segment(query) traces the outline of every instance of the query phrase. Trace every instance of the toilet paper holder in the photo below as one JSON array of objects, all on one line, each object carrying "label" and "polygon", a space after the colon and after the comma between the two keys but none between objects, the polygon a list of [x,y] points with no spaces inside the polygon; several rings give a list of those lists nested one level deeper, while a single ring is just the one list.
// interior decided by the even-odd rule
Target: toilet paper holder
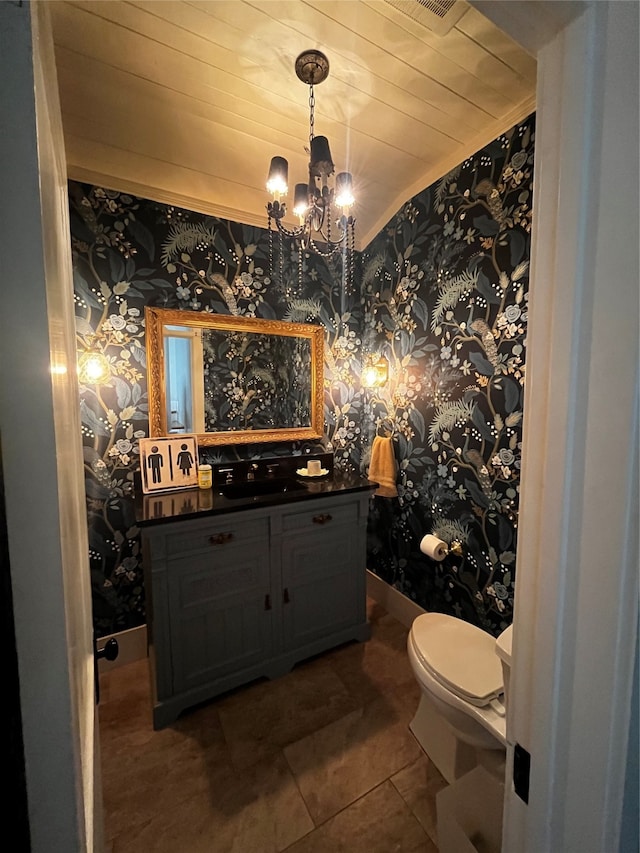
[{"label": "toilet paper holder", "polygon": [[420,543],[420,551],[436,561],[441,561],[451,554],[458,556],[463,556],[462,543],[458,540],[453,540],[449,545],[445,540],[439,539],[435,534],[426,534],[422,539]]}]

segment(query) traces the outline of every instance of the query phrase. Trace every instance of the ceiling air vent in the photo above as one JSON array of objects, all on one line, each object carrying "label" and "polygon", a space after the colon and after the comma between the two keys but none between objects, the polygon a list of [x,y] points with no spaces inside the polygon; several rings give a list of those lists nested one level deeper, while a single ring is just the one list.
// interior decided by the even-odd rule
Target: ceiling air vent
[{"label": "ceiling air vent", "polygon": [[464,0],[384,0],[389,4],[404,15],[410,18],[415,22],[427,28],[438,35],[446,35],[461,17],[468,7]]}]

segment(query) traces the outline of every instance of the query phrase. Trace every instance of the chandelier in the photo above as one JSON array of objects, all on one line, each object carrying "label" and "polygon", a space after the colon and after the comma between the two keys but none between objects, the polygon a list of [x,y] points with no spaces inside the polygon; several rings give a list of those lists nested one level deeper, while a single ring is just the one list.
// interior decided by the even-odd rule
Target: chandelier
[{"label": "chandelier", "polygon": [[328,140],[325,136],[315,136],[314,129],[315,95],[314,86],[324,81],[330,72],[328,58],[318,50],[307,50],[299,55],[295,63],[296,76],[309,86],[309,147],[305,149],[309,155],[308,178],[307,183],[296,183],[294,193],[293,212],[298,218],[298,225],[291,228],[285,226],[283,221],[287,211],[286,204],[280,199],[288,193],[288,161],[278,155],[271,159],[266,189],[274,196],[267,205],[271,263],[273,271],[273,233],[279,234],[279,269],[281,282],[283,270],[283,237],[293,241],[298,248],[298,275],[302,286],[302,257],[308,251],[327,258],[342,252],[345,279],[350,283],[353,277],[353,264],[355,221],[348,211],[354,202],[351,173],[339,172],[335,178],[335,188],[328,184],[335,171]]}]

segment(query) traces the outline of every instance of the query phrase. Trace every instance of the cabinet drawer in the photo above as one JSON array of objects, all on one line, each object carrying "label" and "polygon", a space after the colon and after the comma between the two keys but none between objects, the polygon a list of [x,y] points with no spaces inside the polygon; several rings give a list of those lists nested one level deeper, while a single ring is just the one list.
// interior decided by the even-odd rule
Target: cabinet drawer
[{"label": "cabinet drawer", "polygon": [[222,549],[219,555],[203,552],[172,560],[168,563],[169,569],[169,587],[174,607],[182,610],[206,607],[213,601],[227,601],[233,597],[255,595],[262,599],[270,591],[267,548],[255,544],[229,546],[228,550]]},{"label": "cabinet drawer", "polygon": [[310,529],[315,530],[345,524],[355,524],[358,519],[358,506],[356,502],[348,504],[337,506],[332,501],[327,501],[326,508],[303,509],[285,514],[282,519],[282,529],[284,533]]},{"label": "cabinet drawer", "polygon": [[192,529],[170,534],[166,538],[166,553],[168,557],[203,551],[214,552],[223,552],[226,546],[233,545],[242,545],[257,539],[267,540],[269,530],[268,518],[249,519],[240,515],[235,515],[204,526],[196,530]]}]

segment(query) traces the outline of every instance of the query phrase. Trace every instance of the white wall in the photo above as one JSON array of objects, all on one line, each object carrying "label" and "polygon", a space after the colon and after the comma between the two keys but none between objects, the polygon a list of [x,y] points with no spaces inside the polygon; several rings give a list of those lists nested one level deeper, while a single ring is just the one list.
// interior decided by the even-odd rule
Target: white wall
[{"label": "white wall", "polygon": [[538,52],[539,74],[536,129],[536,174],[522,486],[514,628],[514,662],[508,726],[510,742],[522,744],[531,754],[531,787],[528,807],[508,788],[506,800],[504,850],[510,853],[597,853],[618,850],[629,739],[634,660],[638,625],[638,419],[638,103],[638,3],[596,2]]}]

